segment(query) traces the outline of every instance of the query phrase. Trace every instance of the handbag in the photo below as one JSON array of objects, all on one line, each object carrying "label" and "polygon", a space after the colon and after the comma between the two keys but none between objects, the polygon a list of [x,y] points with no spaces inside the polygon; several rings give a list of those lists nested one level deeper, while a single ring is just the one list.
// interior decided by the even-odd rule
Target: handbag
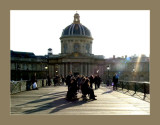
[{"label": "handbag", "polygon": [[36,89],[37,87],[37,85],[35,81],[33,84],[33,89]]},{"label": "handbag", "polygon": [[112,82],[112,86],[114,86],[114,82]]}]

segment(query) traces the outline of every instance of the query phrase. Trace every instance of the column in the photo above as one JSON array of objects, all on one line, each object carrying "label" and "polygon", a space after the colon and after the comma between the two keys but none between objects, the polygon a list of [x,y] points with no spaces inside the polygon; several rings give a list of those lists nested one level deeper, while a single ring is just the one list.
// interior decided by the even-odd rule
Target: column
[{"label": "column", "polygon": [[68,74],[68,64],[66,62],[66,77]]},{"label": "column", "polygon": [[85,65],[85,76],[87,76],[87,62]]},{"label": "column", "polygon": [[60,69],[60,64],[58,64],[58,75],[60,75],[61,74]]},{"label": "column", "polygon": [[81,75],[85,75],[83,73],[83,63],[81,63]]},{"label": "column", "polygon": [[72,72],[72,63],[70,63],[70,72]]},{"label": "column", "polygon": [[88,74],[90,77],[91,74],[91,70],[90,72],[91,68],[90,70],[90,64],[88,64]]},{"label": "column", "polygon": [[53,78],[55,75],[55,65],[53,65]]},{"label": "column", "polygon": [[61,67],[62,71],[62,75],[64,76],[64,64],[62,64],[62,69]]}]

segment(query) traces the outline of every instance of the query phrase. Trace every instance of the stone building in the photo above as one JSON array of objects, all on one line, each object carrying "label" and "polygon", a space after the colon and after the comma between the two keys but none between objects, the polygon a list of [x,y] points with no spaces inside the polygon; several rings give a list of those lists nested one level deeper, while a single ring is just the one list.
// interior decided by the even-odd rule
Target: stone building
[{"label": "stone building", "polygon": [[85,26],[80,23],[80,17],[78,13],[77,12],[74,16],[74,18],[73,23],[68,26],[64,29],[60,38],[61,46],[61,54],[56,56],[51,54],[50,54],[48,59],[49,69],[49,73],[51,76],[52,77],[58,74],[61,75],[65,76],[68,75],[69,70],[70,71],[75,75],[80,74],[78,75],[83,75],[88,76],[92,74],[99,73],[99,75],[102,75],[104,71],[103,70],[104,63],[105,61],[103,56],[101,55],[96,55],[92,54],[92,47],[93,39],[90,30]]},{"label": "stone building", "polygon": [[133,81],[149,81],[149,74],[150,68],[149,61],[150,61],[149,57],[147,57],[143,55],[139,56],[141,57],[133,57],[135,56],[130,57],[124,56],[126,57],[121,57],[115,58],[115,56],[112,57],[114,58],[106,59],[105,65],[110,67],[108,72],[108,70],[106,70],[105,74],[107,79],[108,75],[109,75],[111,79],[112,77],[115,73],[118,73],[119,77],[120,80]]},{"label": "stone building", "polygon": [[39,79],[46,78],[48,72],[47,68],[48,66],[47,62],[47,58],[46,57],[48,56],[36,56],[34,53],[24,52],[11,51],[13,50],[10,51],[11,57],[11,66],[10,64],[11,74],[10,79],[13,80],[27,80],[31,79],[32,75],[35,73],[37,74],[37,78]]}]

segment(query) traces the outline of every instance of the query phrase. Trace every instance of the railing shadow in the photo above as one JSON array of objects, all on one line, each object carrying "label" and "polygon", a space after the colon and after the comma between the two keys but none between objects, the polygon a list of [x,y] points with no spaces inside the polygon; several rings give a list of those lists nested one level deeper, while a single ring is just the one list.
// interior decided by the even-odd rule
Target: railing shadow
[{"label": "railing shadow", "polygon": [[134,97],[139,98],[145,101],[150,102],[150,82],[146,82],[132,81],[126,81],[120,80],[117,85],[118,85],[118,89],[117,90],[118,92],[122,92],[123,93]]}]

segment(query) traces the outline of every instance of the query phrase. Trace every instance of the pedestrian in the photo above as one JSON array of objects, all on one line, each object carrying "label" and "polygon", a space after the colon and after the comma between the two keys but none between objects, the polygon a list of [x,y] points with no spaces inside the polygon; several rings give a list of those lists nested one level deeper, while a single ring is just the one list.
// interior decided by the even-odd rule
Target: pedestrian
[{"label": "pedestrian", "polygon": [[101,82],[101,77],[100,79],[99,75],[97,75],[97,81],[98,79],[97,86],[99,89]]},{"label": "pedestrian", "polygon": [[98,75],[96,75],[94,79],[95,87],[95,91],[97,88],[99,80],[98,79]]},{"label": "pedestrian", "polygon": [[33,75],[31,80],[32,86],[33,91],[34,90],[38,90],[37,84],[36,73],[34,73],[34,75]]},{"label": "pedestrian", "polygon": [[118,75],[115,73],[115,75],[113,77],[113,81],[112,82],[114,83],[113,88],[113,90],[117,90],[118,79]]},{"label": "pedestrian", "polygon": [[94,78],[94,76],[92,75],[89,77],[90,81],[90,87],[93,88]]},{"label": "pedestrian", "polygon": [[72,100],[78,99],[77,98],[77,86],[76,79],[74,78],[72,78],[70,84],[69,88],[67,92],[66,99],[71,101]]},{"label": "pedestrian", "polygon": [[71,77],[73,76],[71,71],[70,73],[69,71],[69,74],[66,79],[66,83],[68,87],[68,91],[71,83]]},{"label": "pedestrian", "polygon": [[52,85],[51,84],[51,80],[49,74],[47,77],[48,86]]},{"label": "pedestrian", "polygon": [[58,83],[58,75],[57,75],[53,78],[54,85],[55,87]]},{"label": "pedestrian", "polygon": [[77,86],[77,91],[79,92],[81,84],[81,79],[79,75],[78,74],[76,80],[77,84],[78,88]]},{"label": "pedestrian", "polygon": [[64,86],[65,78],[62,76],[64,75],[61,75],[62,83]]},{"label": "pedestrian", "polygon": [[87,93],[88,94],[90,99],[97,100],[95,97],[96,97],[93,90],[90,86],[90,82],[89,79],[85,79],[83,84],[82,85],[82,89],[81,87],[83,96],[81,97],[86,97]]}]

